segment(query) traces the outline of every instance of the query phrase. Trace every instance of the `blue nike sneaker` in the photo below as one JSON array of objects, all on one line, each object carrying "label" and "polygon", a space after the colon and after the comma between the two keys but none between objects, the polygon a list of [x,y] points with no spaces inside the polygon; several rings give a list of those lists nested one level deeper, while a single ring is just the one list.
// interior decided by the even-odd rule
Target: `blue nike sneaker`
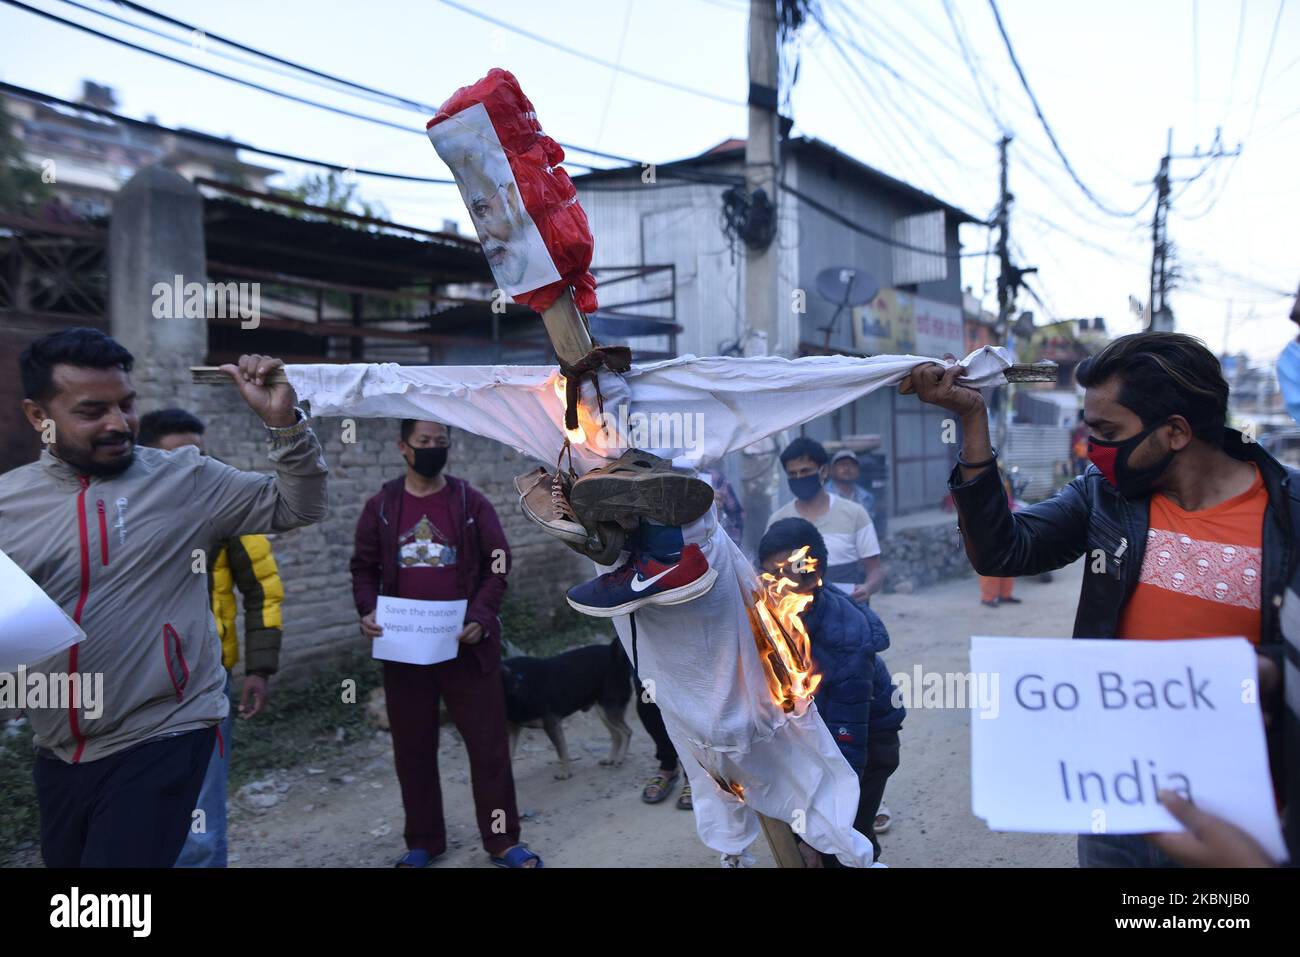
[{"label": "blue nike sneaker", "polygon": [[647,555],[635,555],[617,569],[569,589],[566,598],[572,608],[589,616],[611,618],[630,613],[646,605],[672,605],[688,602],[708,592],[716,581],[717,571],[709,566],[698,545],[693,543],[685,546],[679,559],[672,563],[661,562]]}]

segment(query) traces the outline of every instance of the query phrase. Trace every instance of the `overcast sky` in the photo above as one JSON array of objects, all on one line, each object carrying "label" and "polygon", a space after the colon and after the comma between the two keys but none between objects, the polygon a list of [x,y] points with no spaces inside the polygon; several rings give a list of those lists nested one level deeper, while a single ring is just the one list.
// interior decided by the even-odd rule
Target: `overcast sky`
[{"label": "overcast sky", "polygon": [[[1189,279],[1171,296],[1179,329],[1260,358],[1272,358],[1297,331],[1286,319],[1300,274],[1300,2],[1283,0],[1095,0],[1089,4],[1001,0],[1002,18],[1039,104],[1080,179],[1105,207],[1130,212],[1148,196],[1171,127],[1175,153],[1206,152],[1220,126],[1225,147],[1244,146],[1238,160],[1175,159],[1174,176],[1200,178],[1175,187],[1170,229]],[[539,43],[437,0],[284,0],[153,0],[153,8],[279,56],[433,105],[496,65],[515,72],[550,135],[565,142],[657,163],[688,156],[745,131],[747,4],[741,0],[467,0],[487,16],[623,67],[615,69]],[[1146,300],[1151,250],[1151,202],[1136,216],[1110,216],[1091,203],[1058,161],[1013,70],[986,0],[949,0],[980,84],[967,66],[943,0],[822,0],[829,35],[814,23],[803,31],[792,108],[797,132],[816,137],[983,218],[996,205],[998,121],[1012,132],[1013,245],[1023,263],[1040,267],[1033,282],[1047,309],[1023,293],[1019,305],[1049,317],[1105,316],[1113,332],[1137,331],[1128,297]],[[71,99],[85,77],[115,87],[122,113],[233,137],[266,148],[352,165],[436,176],[447,175],[423,132],[424,114],[371,103],[215,55],[221,48],[98,0],[79,0],[89,11],[57,0],[29,0],[31,5],[204,66],[407,126],[411,131],[389,129],[283,100],[73,31],[9,6],[0,7],[0,79]],[[364,197],[382,202],[397,221],[437,229],[446,217],[468,222],[454,187],[359,178]],[[964,259],[963,283],[994,304],[996,260]],[[166,41],[96,15],[90,9],[169,31],[180,40]],[[961,230],[966,252],[987,249],[990,231],[971,225]],[[278,185],[303,175],[306,168],[249,154],[246,159],[286,170]],[[697,91],[678,90],[623,71],[638,71]],[[575,151],[571,159],[607,165]]]}]

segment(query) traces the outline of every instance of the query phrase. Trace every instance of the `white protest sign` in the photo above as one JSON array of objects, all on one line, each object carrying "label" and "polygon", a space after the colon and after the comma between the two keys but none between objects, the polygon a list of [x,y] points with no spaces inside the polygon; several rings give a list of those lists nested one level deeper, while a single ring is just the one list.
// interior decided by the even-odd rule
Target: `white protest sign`
[{"label": "white protest sign", "polygon": [[85,637],[83,630],[16,564],[0,550],[0,672],[11,672],[24,665],[34,665],[79,642]]},{"label": "white protest sign", "polygon": [[450,660],[456,657],[459,649],[458,634],[463,630],[467,601],[463,599],[452,601],[426,601],[379,596],[376,612],[376,624],[384,629],[383,635],[373,641],[373,658],[415,664],[432,664]]},{"label": "white protest sign", "polygon": [[971,672],[996,676],[997,700],[989,707],[971,709],[972,809],[992,830],[1123,834],[1183,830],[1157,801],[1157,789],[1171,789],[1249,832],[1278,861],[1286,856],[1273,796],[1258,690],[1256,653],[1244,638],[1145,641],[972,637]]}]

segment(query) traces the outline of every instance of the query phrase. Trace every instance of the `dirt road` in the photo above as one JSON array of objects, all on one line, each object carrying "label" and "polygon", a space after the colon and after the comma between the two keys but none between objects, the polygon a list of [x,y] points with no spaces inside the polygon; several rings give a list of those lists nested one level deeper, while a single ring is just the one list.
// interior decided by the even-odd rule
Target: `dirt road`
[{"label": "dirt road", "polygon": [[[629,708],[634,734],[626,763],[618,769],[599,766],[610,739],[594,714],[577,714],[564,725],[571,752],[577,757],[572,779],[555,781],[558,759],[542,731],[524,730],[514,768],[524,839],[543,856],[548,867],[716,867],[719,859],[696,838],[692,814],[675,809],[673,799],[651,807],[639,801],[641,785],[655,766],[652,743]],[[403,852],[401,803],[387,733],[375,732],[372,738],[344,748],[329,766],[293,768],[268,777],[254,796],[232,794],[229,833],[232,867],[281,866],[387,866]],[[1074,837],[994,833],[970,813],[968,713],[964,710],[912,709],[903,728],[900,770],[891,778],[885,800],[896,816],[891,831],[882,838],[884,861],[892,867],[973,867],[1074,866]],[[1015,593],[1024,603],[991,609],[980,606],[974,578],[944,583],[912,594],[882,595],[873,604],[891,630],[892,648],[885,656],[892,673],[909,672],[919,663],[925,671],[966,672],[969,635],[1067,636],[1071,629],[1082,564],[1057,574],[1052,584],[1018,581]],[[435,867],[490,866],[477,838],[465,750],[454,729],[444,729],[440,761],[450,847]],[[760,866],[774,866],[764,841],[751,848]]]}]

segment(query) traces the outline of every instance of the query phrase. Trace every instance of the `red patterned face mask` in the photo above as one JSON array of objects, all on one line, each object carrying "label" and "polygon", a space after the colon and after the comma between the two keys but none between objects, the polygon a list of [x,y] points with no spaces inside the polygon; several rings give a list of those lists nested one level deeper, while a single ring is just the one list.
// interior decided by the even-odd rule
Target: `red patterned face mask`
[{"label": "red patterned face mask", "polygon": [[1167,469],[1176,452],[1171,451],[1156,465],[1141,469],[1129,468],[1128,461],[1132,451],[1165,422],[1161,421],[1124,440],[1106,441],[1088,437],[1088,458],[1100,470],[1107,482],[1126,498],[1139,498],[1149,494],[1154,484]]}]

